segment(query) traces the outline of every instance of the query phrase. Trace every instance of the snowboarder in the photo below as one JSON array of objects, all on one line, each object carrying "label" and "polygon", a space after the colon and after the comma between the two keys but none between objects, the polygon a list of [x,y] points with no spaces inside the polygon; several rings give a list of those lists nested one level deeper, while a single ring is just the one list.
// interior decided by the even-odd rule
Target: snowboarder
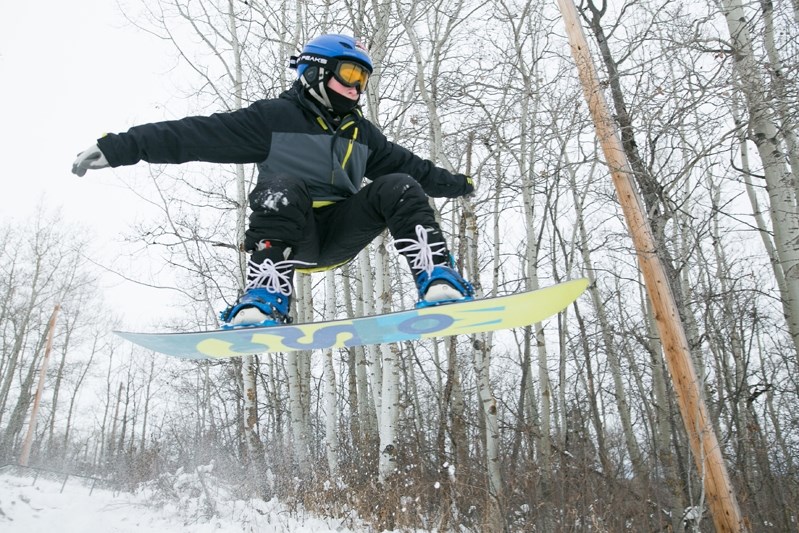
[{"label": "snowboarder", "polygon": [[[447,171],[388,141],[376,126],[364,118],[358,103],[373,70],[369,54],[359,41],[349,36],[330,34],[312,39],[290,63],[299,73],[294,85],[275,99],[264,99],[240,110],[135,126],[124,133],[105,135],[76,158],[71,171],[81,177],[87,170],[134,164],[142,160],[151,163],[181,163],[191,161],[259,164],[258,182],[249,195],[251,214],[243,248],[250,253],[245,293],[220,315],[226,328],[290,323],[289,313],[295,268],[331,268],[348,262],[387,227],[391,233],[398,251],[408,259],[419,293],[419,307],[473,298],[473,287],[453,267],[453,261],[427,196],[453,198],[471,193],[474,185],[468,176]],[[362,187],[364,176],[371,181]]]}]

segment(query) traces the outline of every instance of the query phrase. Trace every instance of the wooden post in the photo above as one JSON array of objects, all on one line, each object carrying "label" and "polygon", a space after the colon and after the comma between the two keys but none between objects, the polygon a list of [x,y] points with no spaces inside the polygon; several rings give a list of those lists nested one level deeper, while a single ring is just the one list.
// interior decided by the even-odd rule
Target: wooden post
[{"label": "wooden post", "polygon": [[53,340],[55,326],[58,313],[60,309],[60,304],[56,304],[50,319],[48,327],[48,335],[45,352],[42,364],[30,420],[19,461],[20,466],[28,466],[29,458],[36,426],[36,421],[47,371]]},{"label": "wooden post", "polygon": [[712,423],[709,417],[689,349],[685,333],[664,268],[657,254],[655,240],[640,198],[633,182],[633,173],[623,149],[617,129],[602,93],[575,5],[572,0],[558,0],[571,47],[590,112],[630,231],[649,296],[655,311],[655,318],[681,414],[689,439],[698,472],[702,479],[717,532],[740,532],[747,531],[726,468]]}]

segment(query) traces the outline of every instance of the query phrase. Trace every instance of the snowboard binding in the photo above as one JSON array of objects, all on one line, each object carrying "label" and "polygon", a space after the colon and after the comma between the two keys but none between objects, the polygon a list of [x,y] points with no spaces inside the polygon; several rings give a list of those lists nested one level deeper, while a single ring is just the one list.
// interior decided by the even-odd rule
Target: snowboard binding
[{"label": "snowboard binding", "polygon": [[223,322],[222,329],[233,329],[246,327],[271,326],[291,323],[293,318],[289,315],[290,301],[290,296],[276,292],[272,292],[265,288],[252,288],[243,294],[235,304],[230,306],[220,313],[220,318]]}]

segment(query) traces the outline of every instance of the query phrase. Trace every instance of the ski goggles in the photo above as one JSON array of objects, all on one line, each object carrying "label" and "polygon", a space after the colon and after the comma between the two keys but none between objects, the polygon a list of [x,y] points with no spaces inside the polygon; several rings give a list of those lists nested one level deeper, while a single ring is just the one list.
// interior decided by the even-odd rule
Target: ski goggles
[{"label": "ski goggles", "polygon": [[304,64],[317,66],[330,71],[339,82],[348,87],[360,87],[361,93],[365,90],[370,74],[370,70],[362,64],[352,60],[331,58],[315,54],[305,53],[298,56],[294,56],[290,57],[289,67],[295,69]]},{"label": "ski goggles", "polygon": [[357,62],[345,60],[336,60],[332,70],[333,75],[339,82],[348,87],[358,87],[361,92],[365,90],[370,74],[369,70],[364,66]]}]

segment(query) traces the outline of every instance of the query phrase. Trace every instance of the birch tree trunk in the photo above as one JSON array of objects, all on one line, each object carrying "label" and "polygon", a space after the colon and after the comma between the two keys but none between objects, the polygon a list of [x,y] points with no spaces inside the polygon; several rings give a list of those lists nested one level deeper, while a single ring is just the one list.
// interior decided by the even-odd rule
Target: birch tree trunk
[{"label": "birch tree trunk", "polygon": [[652,360],[652,392],[654,393],[656,418],[654,422],[655,434],[655,453],[660,463],[665,483],[671,493],[671,500],[668,507],[672,516],[672,527],[677,531],[682,530],[681,519],[685,506],[685,498],[676,457],[671,445],[672,436],[675,430],[673,426],[663,351],[662,345],[655,322],[654,312],[646,295],[642,293],[641,300],[645,308],[645,313],[647,329],[647,339],[646,344]]},{"label": "birch tree trunk", "polygon": [[796,138],[796,120],[790,109],[790,105],[795,98],[790,95],[785,79],[786,72],[775,39],[774,0],[760,0],[761,11],[764,28],[763,34],[764,44],[768,59],[768,71],[770,75],[770,81],[773,88],[773,98],[776,118],[780,126],[778,134],[784,138],[787,151],[787,156],[793,178],[792,183],[795,201],[799,201],[799,144]]},{"label": "birch tree trunk", "polygon": [[92,363],[97,352],[97,338],[96,334],[94,340],[89,359],[86,362],[84,368],[74,386],[70,399],[67,411],[66,426],[62,442],[62,450],[64,450],[64,457],[66,458],[72,425],[73,416],[75,411],[75,406],[78,394],[87,375],[93,367]]},{"label": "birch tree trunk", "polygon": [[[324,367],[325,383],[325,446],[329,475],[334,480],[338,475],[338,437],[337,422],[338,412],[336,398],[336,390],[335,369],[333,361],[333,349],[328,349],[324,353],[325,363]],[[332,320],[336,318],[335,275],[333,270],[329,270],[325,273],[326,303],[326,320]]]},{"label": "birch tree trunk", "polygon": [[770,208],[774,238],[780,263],[786,280],[785,291],[782,295],[788,325],[796,354],[796,359],[799,363],[799,211],[797,207],[797,193],[794,175],[786,164],[772,104],[767,98],[768,90],[761,76],[756,60],[745,11],[740,0],[720,0],[733,44],[733,56],[736,68],[738,87],[745,98],[749,115],[749,135],[756,147],[762,163],[770,201]]},{"label": "birch tree trunk", "polygon": [[[294,458],[300,473],[304,478],[310,474],[311,468],[309,457],[310,445],[310,430],[308,418],[310,387],[310,378],[308,369],[310,357],[310,353],[306,351],[294,351],[287,354],[289,391],[290,416],[293,439]],[[298,275],[295,284],[295,303],[299,322],[309,322],[312,318],[311,275]]]},{"label": "birch tree trunk", "polygon": [[[381,403],[380,398],[382,378],[382,368],[377,353],[377,346],[371,345],[360,350],[362,359],[357,370],[357,377],[359,385],[359,409],[362,414],[361,424],[363,435],[372,437],[378,434],[377,414],[380,410]],[[375,302],[374,279],[371,264],[369,246],[361,251],[358,257],[358,268],[361,293],[357,301],[359,306],[358,310],[359,316],[368,316],[376,314]]]},{"label": "birch tree trunk", "polygon": [[[396,457],[397,453],[396,432],[399,413],[399,367],[398,363],[399,349],[395,344],[380,344],[379,348],[382,372],[382,384],[380,396],[379,419],[378,423],[379,433],[379,446],[378,481],[383,485],[396,470]],[[376,245],[377,253],[375,273],[376,282],[375,289],[380,313],[387,313],[391,311],[391,301],[388,259],[384,232],[377,240]]]},{"label": "birch tree trunk", "polygon": [[[542,323],[532,325],[532,341],[535,345],[537,356],[537,362],[539,389],[539,398],[538,411],[540,432],[538,436],[537,457],[541,470],[543,484],[547,486],[551,463],[551,406],[552,392],[548,369],[548,357]],[[522,172],[523,180],[523,200],[527,238],[525,250],[525,290],[532,291],[540,288],[537,271],[538,249],[538,236],[535,230],[537,223],[534,216],[535,211],[532,199],[532,184],[528,175],[529,171]]]},{"label": "birch tree trunk", "polygon": [[[256,359],[254,355],[246,355],[242,357],[243,415],[244,436],[246,443],[255,486],[259,486],[264,477],[265,466],[262,443],[258,434],[258,422],[259,418],[257,398]],[[233,0],[228,0],[228,28],[233,59],[233,109],[241,109],[243,100],[242,87],[242,67],[241,46],[237,31],[237,22]],[[235,165],[237,198],[236,223],[237,243],[244,243],[247,221],[247,187],[243,165]],[[247,255],[240,247],[239,260],[240,273],[239,282],[243,293],[247,275]]]},{"label": "birch tree trunk", "polygon": [[146,377],[146,383],[144,393],[143,422],[142,420],[139,450],[143,452],[146,446],[146,441],[148,418],[150,414],[150,407],[152,383],[155,378],[155,358],[151,358],[150,362],[149,371]]},{"label": "birch tree trunk", "polygon": [[[437,527],[443,531],[450,527],[451,521],[457,521],[461,512],[457,490],[460,483],[468,483],[467,474],[469,467],[469,450],[470,446],[465,412],[466,406],[457,359],[457,347],[453,338],[445,338],[442,343],[435,342],[434,350],[438,351],[442,345],[447,358],[446,380],[442,390],[441,404],[439,410],[439,426],[437,434],[438,468],[442,478],[441,517]],[[450,435],[448,448],[447,434]]]},{"label": "birch tree trunk", "polygon": [[[374,419],[373,405],[370,399],[366,368],[367,364],[364,345],[348,348],[349,386],[349,402],[351,413],[351,420],[350,427],[353,444],[356,450],[356,454],[361,452],[367,434],[372,434],[375,426]],[[347,277],[355,280],[356,290],[355,302],[353,298],[351,284],[345,280],[343,284],[345,306],[349,317],[364,317],[364,284],[362,278],[355,273],[353,274],[352,263],[342,268],[347,269]],[[372,432],[366,433],[366,427],[371,428]],[[368,253],[367,249],[360,253]]]},{"label": "birch tree trunk", "polygon": [[[749,147],[744,130],[739,127],[737,140],[740,150],[741,172],[757,229],[770,263],[777,286],[781,294],[787,294],[788,290],[784,273],[779,258],[767,221],[763,215],[764,211],[761,207],[757,192],[752,180],[752,172],[749,155]],[[731,106],[734,120],[737,125],[743,124],[737,103],[739,99],[733,96]],[[782,301],[783,313],[787,316],[789,312],[784,298]]]},{"label": "birch tree trunk", "polygon": [[599,324],[603,346],[608,359],[614,386],[614,395],[619,416],[623,431],[626,448],[629,454],[634,474],[640,479],[644,479],[649,476],[644,467],[641,451],[635,436],[629,404],[627,400],[627,394],[621,373],[621,359],[613,338],[611,325],[606,313],[596,277],[596,272],[590,252],[590,242],[584,215],[584,197],[579,194],[574,168],[566,157],[566,168],[569,169],[570,186],[573,194],[579,239],[579,249],[582,257],[585,275],[589,280],[589,293]]},{"label": "birch tree trunk", "polygon": [[17,322],[17,326],[10,354],[4,366],[4,373],[0,387],[0,422],[2,422],[9,395],[14,379],[17,367],[22,357],[24,347],[35,309],[40,305],[40,293],[43,257],[45,250],[38,247],[42,245],[37,231],[34,243],[35,258],[33,274],[29,282],[32,289],[26,303],[22,308],[21,315]]},{"label": "birch tree trunk", "polygon": [[[538,251],[538,241],[542,224],[535,219],[536,210],[533,200],[533,174],[532,159],[535,149],[534,137],[535,128],[533,118],[536,117],[538,100],[531,97],[534,93],[533,80],[527,71],[523,73],[525,89],[519,100],[521,129],[517,157],[521,179],[522,201],[526,239],[524,254],[524,268],[525,290],[536,290],[540,288],[537,271]],[[541,482],[546,495],[551,471],[551,432],[552,392],[548,369],[548,357],[542,324],[531,325],[531,342],[535,343],[539,386],[539,399],[537,412],[539,432],[536,436],[537,460],[540,466]],[[521,43],[517,40],[515,52],[517,56],[522,53]],[[532,380],[530,386],[532,391]]]},{"label": "birch tree trunk", "polygon": [[[493,344],[493,332],[474,336],[472,342],[472,357],[478,389],[479,404],[485,423],[485,456],[487,487],[486,509],[482,526],[485,531],[503,531],[505,526],[502,514],[504,496],[500,452],[501,446],[497,404],[492,391],[490,376],[491,351]],[[477,216],[474,203],[471,198],[465,197],[460,199],[462,223],[464,227],[465,241],[464,273],[474,286],[477,299],[484,297],[480,276],[481,272],[481,262],[479,257],[480,239]],[[495,217],[494,234],[494,256],[492,284],[492,295],[496,292],[500,243],[497,220]],[[466,147],[466,175],[472,175],[472,154],[474,135],[470,133]],[[497,193],[501,185],[497,184]]]},{"label": "birch tree trunk", "polygon": [[72,316],[65,313],[64,336],[63,345],[61,351],[61,356],[57,370],[55,382],[52,387],[51,416],[48,429],[47,444],[47,449],[52,449],[54,438],[54,434],[55,422],[58,417],[56,415],[58,407],[59,398],[62,381],[64,378],[64,370],[66,362],[66,355],[69,351],[70,346],[70,340],[76,324],[81,314],[79,311]]}]

